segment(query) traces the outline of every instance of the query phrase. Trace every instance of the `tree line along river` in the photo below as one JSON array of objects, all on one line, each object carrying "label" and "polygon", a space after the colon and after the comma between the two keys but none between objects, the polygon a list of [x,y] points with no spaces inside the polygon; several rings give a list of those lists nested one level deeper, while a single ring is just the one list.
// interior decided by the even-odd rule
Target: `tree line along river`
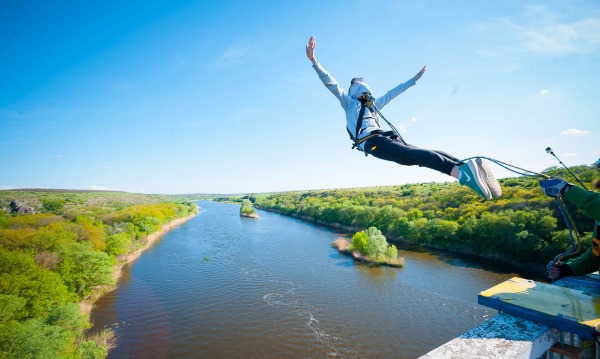
[{"label": "tree line along river", "polygon": [[431,251],[415,246],[396,244],[406,260],[404,268],[370,267],[339,254],[330,244],[338,237],[352,235],[270,212],[258,211],[260,219],[241,218],[238,205],[201,201],[198,215],[183,225],[175,228],[124,270],[118,288],[98,301],[91,317],[95,329],[110,327],[115,331],[117,342],[108,358],[164,358],[225,357],[263,358],[267,357],[416,358],[496,315],[496,311],[477,304],[477,293],[511,277],[523,275],[505,266],[440,251]]}]

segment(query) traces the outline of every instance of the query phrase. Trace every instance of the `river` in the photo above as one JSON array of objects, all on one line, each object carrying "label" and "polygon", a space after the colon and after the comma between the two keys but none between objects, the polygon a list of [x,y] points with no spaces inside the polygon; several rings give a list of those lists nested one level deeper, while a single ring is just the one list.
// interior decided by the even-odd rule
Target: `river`
[{"label": "river", "polygon": [[496,311],[477,304],[477,293],[519,274],[511,269],[467,257],[410,246],[399,246],[399,251],[406,257],[405,268],[369,267],[340,254],[329,245],[339,236],[348,234],[277,214],[258,210],[260,220],[239,217],[239,205],[201,201],[199,215],[170,232],[123,271],[118,288],[100,299],[90,316],[95,328],[113,328],[118,344],[109,354],[109,358],[397,358],[416,358],[496,315]]}]

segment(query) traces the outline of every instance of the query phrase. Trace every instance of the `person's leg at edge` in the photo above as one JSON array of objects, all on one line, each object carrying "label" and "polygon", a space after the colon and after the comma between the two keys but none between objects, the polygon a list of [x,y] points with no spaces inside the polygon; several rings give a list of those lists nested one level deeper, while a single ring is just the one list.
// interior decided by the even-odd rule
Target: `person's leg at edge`
[{"label": "person's leg at edge", "polygon": [[395,162],[402,165],[411,166],[416,165],[429,168],[451,176],[459,180],[460,183],[469,187],[484,198],[489,199],[493,198],[490,191],[482,176],[476,163],[472,160],[464,163],[455,157],[441,151],[434,151],[420,148],[410,145],[406,145],[402,143],[383,136],[376,136],[366,141],[364,148],[365,152],[381,159]]},{"label": "person's leg at edge", "polygon": [[453,157],[440,151],[433,151],[416,147],[411,145],[405,145],[388,137],[382,136],[376,136],[366,141],[364,148],[366,153],[383,160],[392,161],[401,165],[410,166],[416,165],[429,168],[442,173],[458,178],[457,169],[461,161]]}]

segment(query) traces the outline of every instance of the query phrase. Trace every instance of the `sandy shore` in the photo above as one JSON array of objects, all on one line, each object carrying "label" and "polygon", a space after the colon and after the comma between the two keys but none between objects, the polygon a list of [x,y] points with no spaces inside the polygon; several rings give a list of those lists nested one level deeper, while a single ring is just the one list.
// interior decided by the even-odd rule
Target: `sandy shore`
[{"label": "sandy shore", "polygon": [[[190,215],[186,217],[176,219],[162,226],[160,230],[149,235],[146,239],[145,245],[135,251],[130,253],[126,256],[120,257],[118,262],[115,266],[113,275],[117,283],[121,276],[123,267],[139,258],[144,251],[161,239],[163,235],[172,229],[188,221],[197,215],[200,208],[196,207],[195,211]],[[88,315],[93,308],[93,305],[96,300],[106,293],[116,289],[117,285],[113,287],[103,287],[92,290],[91,294],[80,302],[80,310],[82,314]]]}]

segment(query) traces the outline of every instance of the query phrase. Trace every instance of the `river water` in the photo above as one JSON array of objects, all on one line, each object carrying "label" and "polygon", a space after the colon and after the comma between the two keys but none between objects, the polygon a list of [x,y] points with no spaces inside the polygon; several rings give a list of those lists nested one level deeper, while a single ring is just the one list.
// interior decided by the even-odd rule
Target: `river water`
[{"label": "river water", "polygon": [[339,236],[349,234],[314,225],[297,219],[259,210],[260,220],[239,217],[239,205],[201,201],[199,214],[184,225],[175,228],[124,270],[118,288],[98,301],[90,317],[96,329],[111,327],[116,334],[117,345],[108,355],[112,358],[416,358],[493,317],[497,312],[477,304],[477,293],[519,274],[485,262],[441,252],[434,252],[411,246],[399,246],[400,253],[406,257],[405,268],[369,267],[340,254],[329,245]]}]

